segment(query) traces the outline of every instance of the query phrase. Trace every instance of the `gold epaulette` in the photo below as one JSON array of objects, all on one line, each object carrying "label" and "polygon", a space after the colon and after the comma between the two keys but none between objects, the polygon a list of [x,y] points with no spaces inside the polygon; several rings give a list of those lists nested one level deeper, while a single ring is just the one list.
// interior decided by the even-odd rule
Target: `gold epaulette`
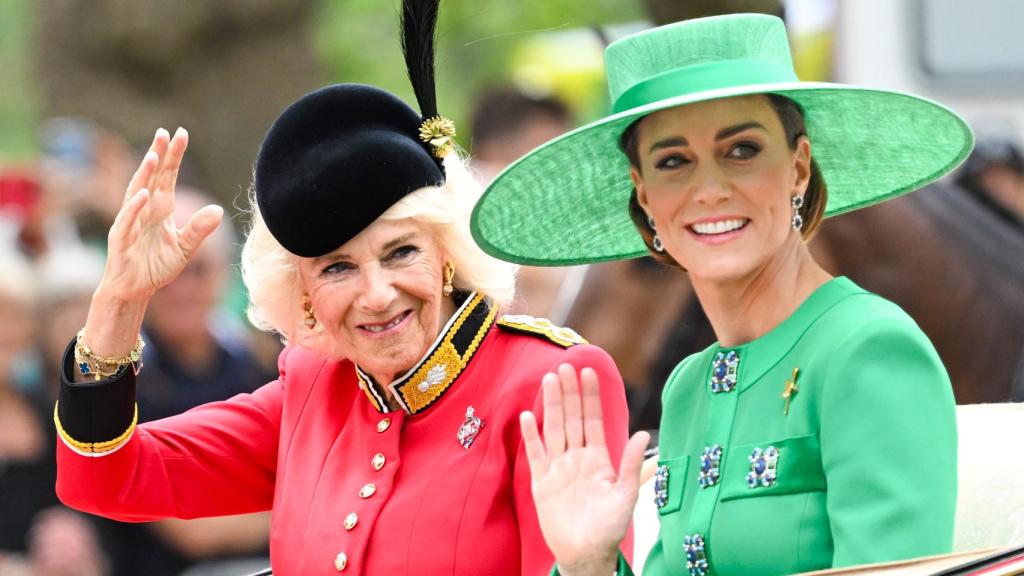
[{"label": "gold epaulette", "polygon": [[565,348],[578,344],[588,344],[586,340],[571,328],[558,326],[543,318],[537,318],[527,315],[505,315],[497,320],[497,326],[511,331],[527,333],[544,337],[556,344]]}]

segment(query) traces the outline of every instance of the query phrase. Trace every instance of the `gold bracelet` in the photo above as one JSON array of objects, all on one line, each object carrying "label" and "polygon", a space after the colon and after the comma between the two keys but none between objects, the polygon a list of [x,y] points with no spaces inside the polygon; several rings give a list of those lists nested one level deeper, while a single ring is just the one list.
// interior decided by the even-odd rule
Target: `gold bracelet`
[{"label": "gold bracelet", "polygon": [[143,349],[145,345],[144,341],[139,336],[135,347],[126,356],[113,358],[103,357],[94,354],[89,347],[84,344],[84,328],[78,332],[74,351],[75,361],[80,373],[87,377],[92,377],[97,381],[113,376],[124,366],[131,365],[135,375],[138,375],[143,365],[141,358]]}]

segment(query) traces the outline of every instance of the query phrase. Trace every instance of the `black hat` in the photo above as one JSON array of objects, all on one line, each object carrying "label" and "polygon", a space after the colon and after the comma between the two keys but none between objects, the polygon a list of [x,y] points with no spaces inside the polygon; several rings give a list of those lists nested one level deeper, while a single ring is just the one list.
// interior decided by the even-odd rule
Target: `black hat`
[{"label": "black hat", "polygon": [[398,201],[416,189],[445,183],[442,159],[455,133],[448,120],[429,118],[436,115],[433,79],[433,34],[438,2],[406,0],[403,21],[403,42],[409,74],[423,113],[419,114],[393,94],[372,86],[357,84],[339,84],[321,88],[300,98],[283,112],[265,136],[256,162],[255,185],[257,204],[271,234],[286,250],[302,257],[325,255],[353,238]]}]

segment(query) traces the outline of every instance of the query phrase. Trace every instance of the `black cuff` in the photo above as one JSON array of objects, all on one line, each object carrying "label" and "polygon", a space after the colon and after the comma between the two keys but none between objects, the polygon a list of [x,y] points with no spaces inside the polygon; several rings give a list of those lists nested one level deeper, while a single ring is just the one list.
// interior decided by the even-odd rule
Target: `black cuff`
[{"label": "black cuff", "polygon": [[137,420],[136,401],[136,376],[129,366],[124,366],[113,376],[103,380],[78,383],[73,382],[73,375],[76,368],[74,358],[74,339],[65,351],[60,372],[61,384],[55,416],[55,422],[59,434],[68,445],[80,452],[97,453],[112,451],[125,442],[131,435]]}]

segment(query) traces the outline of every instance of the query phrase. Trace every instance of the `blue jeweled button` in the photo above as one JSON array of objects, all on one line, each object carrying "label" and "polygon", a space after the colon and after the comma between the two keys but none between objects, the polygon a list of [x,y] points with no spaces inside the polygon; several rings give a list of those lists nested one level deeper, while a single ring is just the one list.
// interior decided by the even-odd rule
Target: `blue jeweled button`
[{"label": "blue jeweled button", "polygon": [[691,576],[706,576],[708,572],[708,565],[706,557],[704,539],[700,534],[684,535],[684,548],[687,560],[687,568]]},{"label": "blue jeweled button", "polygon": [[769,487],[773,485],[777,479],[777,465],[779,456],[779,452],[777,448],[772,445],[765,449],[757,448],[754,449],[748,459],[750,463],[750,471],[747,477],[748,486],[753,489],[759,487]]},{"label": "blue jeweled button", "polygon": [[699,478],[699,483],[702,488],[706,488],[714,485],[718,482],[720,475],[720,465],[722,453],[722,447],[716,444],[709,447],[705,447],[701,459]]},{"label": "blue jeweled button", "polygon": [[82,375],[89,375],[91,371],[87,362],[82,362],[78,364],[78,366],[79,370]]},{"label": "blue jeweled button", "polygon": [[710,383],[711,391],[714,393],[731,392],[736,386],[739,357],[738,353],[734,351],[724,352],[719,351],[716,355],[713,365],[712,376]]},{"label": "blue jeweled button", "polygon": [[659,465],[655,475],[654,489],[655,493],[655,502],[656,508],[661,509],[667,504],[668,496],[669,467],[666,465]]}]

